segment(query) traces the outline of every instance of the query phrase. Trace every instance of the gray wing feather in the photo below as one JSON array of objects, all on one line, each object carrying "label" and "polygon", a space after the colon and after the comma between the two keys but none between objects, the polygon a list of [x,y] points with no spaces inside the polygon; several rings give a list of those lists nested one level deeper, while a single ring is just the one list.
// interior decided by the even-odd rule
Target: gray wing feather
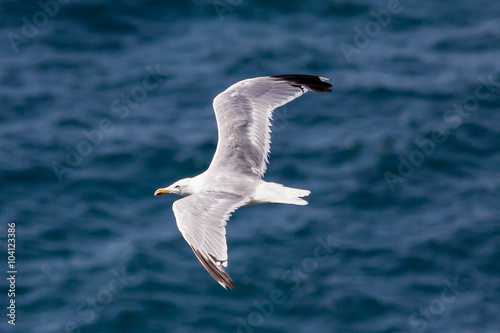
[{"label": "gray wing feather", "polygon": [[236,209],[248,202],[247,198],[232,193],[222,192],[201,192],[176,201],[172,206],[176,220],[177,226],[197,257],[203,265],[212,276],[216,280],[225,288],[234,288],[234,283],[223,268],[227,266],[228,259],[225,227],[230,216]]},{"label": "gray wing feather", "polygon": [[291,101],[309,91],[321,92],[330,91],[331,84],[324,82],[325,78],[308,75],[282,75],[278,76],[261,77],[244,80],[234,84],[215,98],[213,104],[218,126],[219,138],[215,155],[210,166],[212,168],[223,169],[229,167],[233,170],[242,170],[246,173],[252,173],[262,177],[266,170],[270,148],[271,121],[273,110]]}]

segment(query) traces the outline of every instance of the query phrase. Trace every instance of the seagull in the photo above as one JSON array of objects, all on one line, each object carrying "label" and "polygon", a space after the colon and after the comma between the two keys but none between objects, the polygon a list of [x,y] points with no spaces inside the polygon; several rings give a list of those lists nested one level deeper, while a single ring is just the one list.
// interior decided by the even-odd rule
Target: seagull
[{"label": "seagull", "polygon": [[224,268],[227,266],[228,258],[225,227],[232,213],[240,207],[266,203],[278,203],[300,205],[306,205],[307,201],[301,198],[311,194],[308,190],[286,187],[282,184],[267,182],[262,179],[266,171],[270,149],[271,120],[275,109],[288,103],[309,91],[318,92],[331,92],[329,79],[311,75],[287,74],[246,79],[236,83],[217,96],[213,103],[218,129],[218,141],[215,154],[209,167],[206,171],[194,177],[180,180],[167,187],[156,190],[155,196],[170,193],[183,197],[174,202],[172,207],[178,228],[200,262],[216,281],[226,289],[232,289],[236,286]]}]

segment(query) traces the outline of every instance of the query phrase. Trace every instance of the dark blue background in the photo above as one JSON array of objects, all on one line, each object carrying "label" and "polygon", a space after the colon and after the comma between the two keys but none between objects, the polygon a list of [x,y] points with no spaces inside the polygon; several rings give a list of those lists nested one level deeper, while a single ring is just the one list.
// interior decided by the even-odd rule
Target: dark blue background
[{"label": "dark blue background", "polygon": [[[500,2],[495,0],[459,1],[402,0],[310,1],[112,1],[92,0],[53,4],[45,9],[36,1],[1,1],[0,6],[0,213],[1,259],[1,331],[18,332],[430,332],[498,332],[500,325],[500,133]],[[232,292],[223,290],[200,265],[177,229],[171,208],[174,197],[153,197],[153,191],[184,177],[196,175],[207,168],[216,146],[216,126],[211,104],[213,97],[233,83],[248,77],[290,73],[315,74],[332,78],[334,94],[309,94],[276,111],[271,159],[265,179],[312,191],[308,206],[266,205],[239,209],[228,223],[229,272],[237,286]],[[17,223],[17,327],[7,325],[6,244],[7,222]],[[161,73],[150,79],[147,68]]]}]

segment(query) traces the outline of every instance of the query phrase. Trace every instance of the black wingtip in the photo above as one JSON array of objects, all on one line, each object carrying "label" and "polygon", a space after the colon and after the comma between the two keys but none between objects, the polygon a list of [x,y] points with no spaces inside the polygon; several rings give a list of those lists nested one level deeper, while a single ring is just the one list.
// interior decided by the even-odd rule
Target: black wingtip
[{"label": "black wingtip", "polygon": [[324,81],[328,79],[317,76],[312,75],[292,74],[287,74],[283,75],[275,75],[270,77],[286,81],[294,85],[303,86],[308,87],[311,91],[316,92],[331,92],[332,85]]},{"label": "black wingtip", "polygon": [[201,263],[214,279],[226,289],[228,288],[232,290],[236,286],[232,280],[228,274],[223,270],[219,269],[215,264],[205,257],[202,253],[191,246],[193,251]]}]

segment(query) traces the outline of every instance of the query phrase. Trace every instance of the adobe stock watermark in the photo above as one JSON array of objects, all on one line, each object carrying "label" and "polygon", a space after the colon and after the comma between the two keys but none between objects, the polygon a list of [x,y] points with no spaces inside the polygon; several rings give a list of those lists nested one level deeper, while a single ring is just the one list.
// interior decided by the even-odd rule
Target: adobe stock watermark
[{"label": "adobe stock watermark", "polygon": [[147,73],[143,78],[140,83],[135,86],[125,93],[122,93],[119,98],[114,99],[109,107],[114,118],[110,118],[106,117],[100,120],[98,124],[95,128],[87,130],[85,129],[81,131],[83,138],[74,146],[68,145],[64,148],[67,151],[64,162],[60,162],[56,161],[52,162],[51,167],[55,174],[59,182],[63,181],[66,174],[70,173],[80,166],[86,156],[87,157],[93,152],[94,148],[99,146],[103,141],[105,136],[115,131],[115,122],[128,118],[131,111],[137,109],[141,102],[145,100],[150,92],[158,88],[163,82],[168,74],[162,72],[159,64],[154,67],[147,66],[145,69]]},{"label": "adobe stock watermark", "polygon": [[292,117],[288,112],[287,106],[283,106],[273,111],[272,121],[272,125],[271,129],[273,133],[278,133],[285,129],[284,128],[290,124],[290,120]]},{"label": "adobe stock watermark", "polygon": [[445,111],[442,118],[446,125],[442,128],[438,127],[432,130],[428,138],[420,139],[415,139],[414,142],[417,147],[410,152],[407,157],[400,155],[398,157],[399,163],[396,174],[390,171],[384,171],[384,177],[386,182],[392,192],[396,192],[396,185],[403,182],[414,174],[417,168],[423,164],[427,159],[435,153],[437,145],[445,142],[452,131],[456,131],[470,115],[478,110],[481,102],[489,100],[494,94],[499,92],[500,86],[498,75],[490,74],[487,78],[483,76],[478,77],[479,84],[475,88],[474,94],[466,97],[459,103],[456,103],[450,108]]},{"label": "adobe stock watermark", "polygon": [[241,5],[243,2],[243,0],[212,0],[212,4],[218,16],[220,21],[224,21],[224,15],[229,12],[233,12],[237,6]]},{"label": "adobe stock watermark", "polygon": [[301,288],[310,276],[319,269],[321,263],[330,259],[340,245],[334,241],[333,235],[329,234],[326,238],[318,237],[316,246],[313,251],[312,255],[303,259],[299,265],[294,265],[288,270],[283,273],[281,279],[288,287],[284,290],[277,288],[272,290],[267,299],[260,301],[254,299],[253,303],[255,310],[249,313],[245,318],[241,317],[236,318],[238,325],[236,329],[237,333],[247,333],[260,332],[260,328],[266,319],[273,315],[278,306],[285,303],[290,297],[290,293],[294,292]]},{"label": "adobe stock watermark", "polygon": [[92,324],[107,305],[111,304],[116,299],[117,295],[130,285],[135,278],[134,276],[128,275],[124,267],[120,271],[113,269],[111,272],[112,278],[98,291],[93,295],[89,296],[77,306],[76,313],[82,319],[77,319],[73,321],[68,321],[60,331],[51,333],[81,333],[82,331],[81,326]]},{"label": "adobe stock watermark", "polygon": [[[372,10],[369,12],[372,17],[371,21],[366,22],[363,28],[356,26],[353,29],[355,33],[353,40],[353,44],[342,42],[338,45],[348,63],[351,63],[353,55],[358,54],[370,45],[373,39],[379,36],[382,30],[388,26],[392,21],[394,16],[396,16],[402,13],[404,9],[404,7],[399,0],[389,0],[386,6],[386,9],[382,9],[378,11]],[[406,1],[410,2],[413,0],[408,0]]]},{"label": "adobe stock watermark", "polygon": [[460,284],[456,276],[452,283],[447,279],[444,280],[445,287],[442,290],[439,296],[430,301],[426,306],[422,306],[416,311],[411,314],[408,321],[412,331],[420,333],[424,332],[428,327],[430,323],[434,322],[439,316],[443,314],[448,307],[458,299],[462,293],[470,288],[470,286],[464,283]]},{"label": "adobe stock watermark", "polygon": [[20,30],[20,34],[13,32],[7,33],[7,37],[15,53],[18,54],[20,50],[19,46],[28,44],[32,39],[36,37],[41,29],[48,25],[50,19],[55,17],[59,13],[61,5],[64,5],[70,2],[70,0],[39,0],[37,3],[40,8],[40,10],[36,12],[30,17],[23,16],[21,19],[22,23],[22,26]]}]

